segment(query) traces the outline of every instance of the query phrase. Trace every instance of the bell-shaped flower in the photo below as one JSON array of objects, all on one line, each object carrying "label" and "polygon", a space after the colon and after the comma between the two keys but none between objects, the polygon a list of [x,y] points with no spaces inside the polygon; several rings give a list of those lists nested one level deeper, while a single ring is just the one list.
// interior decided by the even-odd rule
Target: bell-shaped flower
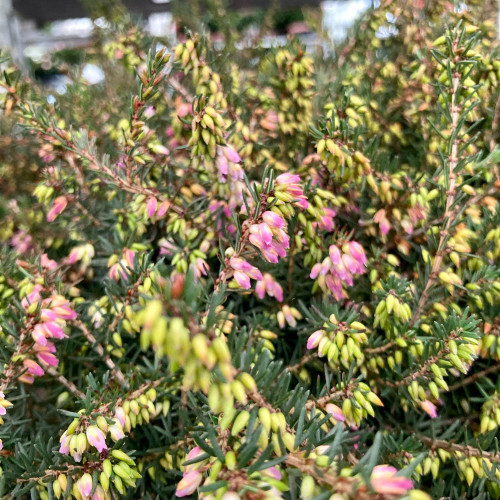
[{"label": "bell-shaped flower", "polygon": [[59,215],[61,214],[66,207],[68,202],[66,197],[64,196],[58,196],[54,201],[50,210],[47,215],[47,220],[48,222],[52,222]]},{"label": "bell-shaped flower", "polygon": [[83,499],[88,499],[90,496],[92,489],[92,476],[88,473],[84,473],[80,479],[78,480],[76,484],[79,491]]},{"label": "bell-shaped flower", "polygon": [[405,495],[407,491],[411,489],[413,485],[411,480],[402,476],[396,476],[397,470],[396,468],[386,465],[381,465],[374,467],[370,480],[371,484],[376,492],[383,495],[389,495],[400,496]]},{"label": "bell-shaped flower", "polygon": [[176,497],[184,497],[193,494],[201,483],[203,478],[202,473],[197,470],[192,470],[184,476],[178,484],[176,490]]},{"label": "bell-shaped flower", "polygon": [[97,449],[99,453],[108,448],[105,441],[105,436],[103,432],[100,428],[95,425],[92,425],[86,428],[86,435],[89,443]]}]

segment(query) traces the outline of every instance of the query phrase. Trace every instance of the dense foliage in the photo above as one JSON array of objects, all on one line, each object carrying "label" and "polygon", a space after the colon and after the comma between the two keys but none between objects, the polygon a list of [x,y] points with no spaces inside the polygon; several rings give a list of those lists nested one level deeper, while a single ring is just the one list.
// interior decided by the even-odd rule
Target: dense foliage
[{"label": "dense foliage", "polygon": [[[0,149],[0,362],[0,497],[5,498],[172,498],[192,495],[208,499],[357,499],[500,498],[500,362],[500,289],[499,135],[500,107],[497,81],[500,77],[493,2],[470,1],[457,7],[444,0],[385,1],[365,14],[334,58],[294,41],[268,50],[257,39],[249,46],[218,9],[226,45],[214,44],[206,33],[192,34],[172,48],[148,37],[117,9],[113,25],[96,24],[95,43],[71,65],[55,53],[50,64],[70,78],[65,94],[53,96],[4,61]],[[104,68],[105,82],[89,86],[80,70],[87,61]]]}]

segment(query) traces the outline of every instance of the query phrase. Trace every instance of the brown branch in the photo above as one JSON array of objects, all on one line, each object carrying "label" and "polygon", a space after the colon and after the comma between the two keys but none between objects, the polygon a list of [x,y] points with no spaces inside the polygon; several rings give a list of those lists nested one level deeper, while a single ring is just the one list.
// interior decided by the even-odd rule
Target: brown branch
[{"label": "brown branch", "polygon": [[82,332],[86,338],[90,343],[95,351],[101,356],[108,367],[110,368],[111,372],[116,378],[121,385],[127,387],[128,383],[124,375],[111,359],[105,352],[103,347],[88,329],[84,323],[78,320],[73,322]]},{"label": "brown branch", "polygon": [[113,332],[121,318],[125,315],[125,310],[126,306],[130,305],[134,296],[137,292],[139,287],[143,282],[145,278],[149,276],[149,270],[145,271],[147,272],[141,274],[135,283],[129,287],[126,298],[123,304],[123,306],[117,314],[108,328],[109,331]]},{"label": "brown branch", "polygon": [[344,389],[336,390],[316,400],[308,400],[305,405],[307,410],[311,410],[315,407],[319,407],[322,408],[333,399],[343,396],[347,399],[354,388],[356,384],[353,382],[349,382]]},{"label": "brown branch", "polygon": [[430,370],[432,365],[436,363],[446,355],[450,353],[449,342],[450,340],[454,340],[460,337],[458,333],[454,331],[452,331],[449,336],[445,339],[443,348],[438,351],[437,354],[432,357],[427,359],[425,363],[416,371],[411,373],[402,379],[393,383],[383,379],[378,379],[378,383],[379,382],[386,386],[395,388],[399,387],[403,385],[410,385],[413,381],[419,379],[417,378],[422,377]]},{"label": "brown branch", "polygon": [[443,440],[435,440],[424,435],[415,433],[415,436],[424,444],[431,449],[435,449],[437,448],[452,452],[458,452],[463,454],[468,457],[484,458],[489,460],[492,462],[500,462],[500,452],[494,453],[480,450],[469,445],[462,445]]},{"label": "brown branch", "polygon": [[384,352],[390,349],[396,345],[395,341],[392,340],[388,342],[388,343],[378,347],[370,348],[365,349],[364,352],[367,354],[376,354]]},{"label": "brown branch", "polygon": [[16,348],[4,370],[2,374],[4,379],[0,383],[0,392],[5,392],[7,388],[11,383],[13,378],[15,378],[24,368],[20,370],[18,369],[17,362],[18,357],[23,353],[24,346],[24,342],[29,332],[33,326],[33,322],[31,320],[25,329],[21,330],[16,346]]},{"label": "brown branch", "polygon": [[[458,148],[459,140],[455,138],[452,145],[451,153],[448,158],[448,178],[449,182],[444,215],[445,223],[440,233],[440,238],[436,255],[427,281],[424,289],[419,299],[417,307],[413,314],[410,323],[411,328],[422,314],[430,291],[436,280],[440,271],[443,259],[443,253],[452,223],[454,218],[454,214],[451,208],[454,202],[456,194],[456,176],[455,172],[458,162]],[[460,108],[456,102],[460,84],[460,74],[454,73],[452,80],[451,102],[450,106],[452,122],[451,125],[450,136],[454,135],[457,129],[460,115]],[[455,48],[457,42],[453,42]]]},{"label": "brown branch", "polygon": [[309,362],[318,357],[317,351],[307,355],[302,358],[299,362],[294,365],[287,367],[287,371],[291,372],[295,372],[297,371]]},{"label": "brown branch", "polygon": [[455,390],[467,385],[469,385],[473,383],[481,378],[496,372],[500,371],[500,363],[498,363],[493,365],[488,368],[467,377],[450,386],[449,387],[449,391]]},{"label": "brown branch", "polygon": [[50,367],[45,371],[66,387],[72,394],[81,399],[85,399],[86,396],[77,388],[75,384],[67,379],[53,367]]}]

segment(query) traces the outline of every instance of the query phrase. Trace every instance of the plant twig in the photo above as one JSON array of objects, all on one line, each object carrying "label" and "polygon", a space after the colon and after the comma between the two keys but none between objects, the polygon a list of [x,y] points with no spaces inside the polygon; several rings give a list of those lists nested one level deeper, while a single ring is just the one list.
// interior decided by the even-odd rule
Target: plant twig
[{"label": "plant twig", "polygon": [[[446,202],[444,216],[445,223],[440,233],[440,238],[436,255],[428,278],[423,291],[420,296],[417,307],[413,314],[410,323],[410,327],[414,325],[421,315],[427,302],[429,293],[437,278],[442,265],[445,247],[454,218],[454,213],[451,208],[454,202],[456,194],[456,175],[455,170],[458,163],[458,151],[459,139],[455,138],[452,144],[451,153],[448,158],[448,189],[446,195]],[[450,136],[453,137],[456,133],[460,116],[460,108],[457,103],[457,96],[459,92],[460,76],[457,72],[452,75],[452,85],[450,109],[452,118]]]},{"label": "plant twig", "polygon": [[121,371],[111,359],[105,352],[103,347],[88,329],[84,323],[78,320],[73,323],[82,331],[82,332],[91,345],[97,353],[101,356],[108,367],[110,368],[111,372],[116,378],[121,385],[127,387],[128,383],[124,375]]},{"label": "plant twig", "polygon": [[75,384],[67,379],[53,367],[47,367],[46,372],[52,376],[58,381],[66,387],[72,394],[81,399],[85,399],[85,394],[78,389]]}]

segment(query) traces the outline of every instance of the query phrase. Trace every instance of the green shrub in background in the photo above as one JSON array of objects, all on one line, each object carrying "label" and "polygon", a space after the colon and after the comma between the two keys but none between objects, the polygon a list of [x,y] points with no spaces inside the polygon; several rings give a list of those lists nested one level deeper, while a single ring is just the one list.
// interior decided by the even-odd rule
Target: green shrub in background
[{"label": "green shrub in background", "polygon": [[[296,40],[276,49],[240,45],[241,35],[218,10],[227,49],[217,50],[207,35],[193,34],[176,47],[160,46],[119,13],[112,28],[100,29],[78,66],[53,62],[72,79],[65,93],[47,101],[47,91],[8,65],[3,75],[0,165],[0,328],[2,372],[0,376],[1,498],[81,499],[198,497],[208,499],[357,499],[500,498],[499,267],[500,240],[498,127],[500,110],[497,80],[500,75],[493,3],[472,1],[458,7],[444,0],[409,2],[384,0],[362,18],[334,60],[308,51]],[[91,86],[80,76],[84,62],[95,62],[105,71],[105,82]]]}]

